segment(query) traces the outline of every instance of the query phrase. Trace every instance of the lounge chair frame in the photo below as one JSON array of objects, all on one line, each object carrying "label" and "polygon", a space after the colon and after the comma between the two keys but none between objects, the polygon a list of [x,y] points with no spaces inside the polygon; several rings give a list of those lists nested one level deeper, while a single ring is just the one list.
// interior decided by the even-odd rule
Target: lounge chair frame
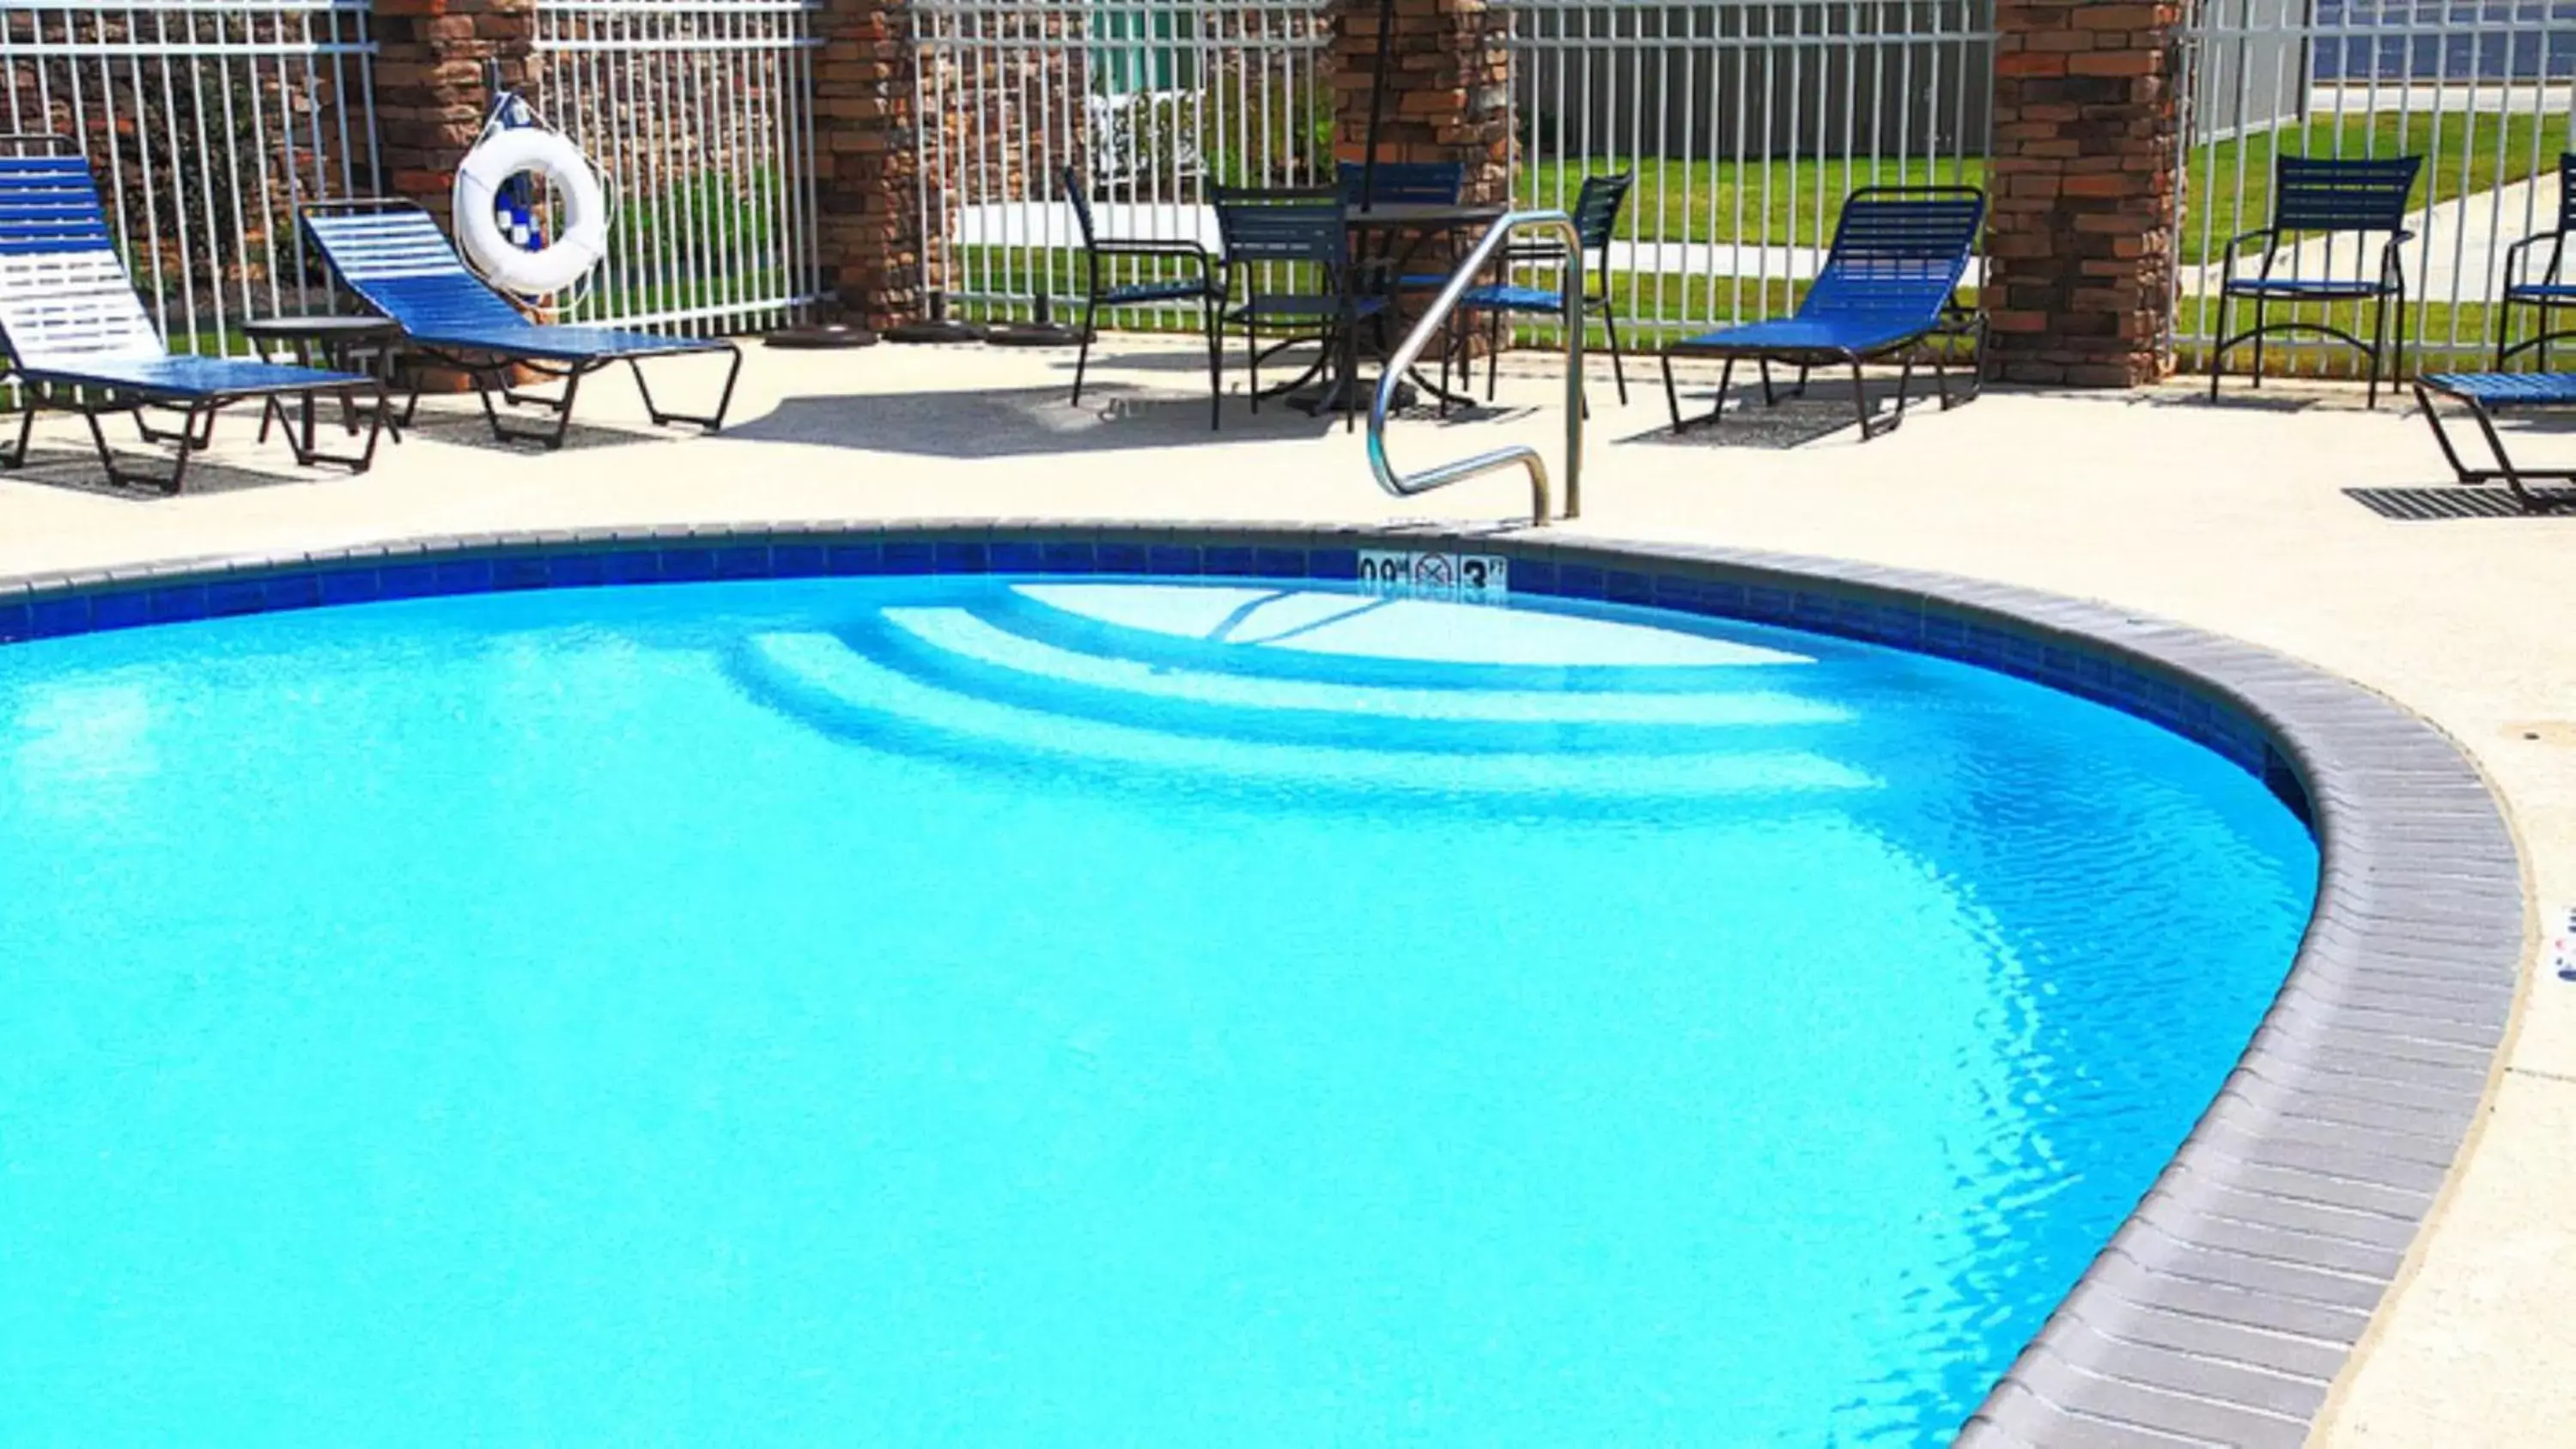
[{"label": "lounge chair frame", "polygon": [[[1792,320],[1829,322],[1836,316],[1838,275],[1849,276],[1855,237],[1877,220],[1915,206],[1942,223],[1916,242],[1941,242],[1939,254],[1924,246],[1900,250],[1899,262],[1918,267],[1939,261],[1950,266],[1939,304],[1923,315],[1922,325],[1897,336],[1862,345],[1785,346],[1759,341],[1729,342],[1729,332],[1752,332],[1762,325],[1725,331],[1665,346],[1659,359],[1673,433],[1722,421],[1736,363],[1750,360],[1759,367],[1765,406],[1776,406],[1781,398],[1769,370],[1774,363],[1798,367],[1799,377],[1789,395],[1802,397],[1814,369],[1847,368],[1860,437],[1867,442],[1901,425],[1910,397],[1911,379],[1919,361],[1931,364],[1943,412],[1980,395],[1989,322],[1982,308],[1963,306],[1956,298],[1983,219],[1985,196],[1979,188],[1951,186],[1865,187],[1850,194],[1824,267]],[[1711,410],[1703,417],[1685,419],[1671,362],[1674,356],[1723,360],[1725,364]],[[1903,359],[1894,414],[1882,424],[1872,417],[1863,367],[1892,357]],[[1964,392],[1952,396],[1948,342],[1967,339],[1970,357]],[[1963,219],[1956,214],[1961,203],[1974,204]],[[1928,291],[1929,277],[1917,277],[1913,284]],[[1965,220],[1964,233],[1953,234],[1958,220]]]},{"label": "lounge chair frame", "polygon": [[[648,415],[655,426],[689,425],[710,433],[720,432],[744,362],[740,347],[728,339],[689,338],[647,339],[645,334],[628,334],[633,344],[607,349],[550,346],[544,339],[551,326],[525,318],[517,303],[469,272],[422,207],[406,199],[378,197],[307,203],[298,211],[336,280],[404,328],[407,351],[468,376],[495,439],[505,443],[532,443],[551,451],[565,443],[583,379],[623,363],[631,372]],[[427,336],[373,287],[380,278],[352,276],[334,242],[325,233],[330,219],[367,215],[400,215],[417,214],[441,248],[455,275],[519,317],[526,331],[512,346],[477,346],[466,327],[460,337]],[[664,357],[713,354],[720,351],[731,356],[714,411],[699,415],[662,408],[652,391],[641,363]],[[561,393],[551,397],[514,386],[512,372],[519,367],[562,383]],[[503,406],[539,409],[553,416],[552,427],[520,428],[504,418]],[[411,427],[423,390],[417,368],[400,421]]]},{"label": "lounge chair frame", "polygon": [[[238,359],[172,359],[146,314],[116,253],[96,182],[75,138],[51,133],[0,133],[0,165],[27,181],[11,183],[11,233],[0,236],[0,253],[39,258],[52,316],[27,322],[31,330],[12,337],[0,323],[0,346],[8,352],[7,376],[17,387],[19,423],[13,443],[0,451],[0,469],[17,470],[27,463],[36,415],[49,410],[82,416],[110,486],[179,493],[192,460],[211,443],[215,414],[233,403],[331,392],[348,405],[371,390],[376,404],[365,442],[355,454],[308,448],[290,430],[289,447],[300,466],[331,465],[362,474],[371,467],[384,419],[385,389],[375,378]],[[121,463],[99,419],[112,415],[129,415],[146,445],[175,447],[175,457],[165,474],[136,470]],[[158,386],[134,372],[195,366],[213,376],[261,373],[271,380],[227,386]],[[178,412],[176,429],[154,427],[151,411]],[[49,328],[66,328],[71,335],[47,335]]]},{"label": "lounge chair frame", "polygon": [[[2496,423],[2494,407],[2518,405],[2508,401],[2492,401],[2463,385],[2477,380],[2475,375],[2436,375],[2413,380],[2414,392],[2442,453],[2464,486],[2503,481],[2524,510],[2538,512],[2576,508],[2576,467],[2534,469],[2515,463]],[[2493,468],[2473,468],[2464,461],[2434,401],[2436,395],[2458,402],[2477,426],[2497,466]],[[2521,405],[2576,409],[2576,402],[2541,398]],[[2568,487],[2543,490],[2530,485],[2551,482]]]},{"label": "lounge chair frame", "polygon": [[[351,404],[371,386],[373,397],[363,443],[355,453],[336,453],[317,447],[306,449],[296,428],[285,429],[288,447],[300,466],[336,466],[358,475],[370,470],[390,406],[387,387],[379,380],[365,386],[265,388],[181,396],[157,395],[144,391],[29,379],[21,374],[18,381],[21,398],[19,426],[11,446],[0,453],[0,469],[16,470],[25,466],[37,414],[46,411],[76,413],[83,418],[106,477],[113,487],[155,489],[174,496],[182,491],[191,460],[211,444],[214,419],[218,410],[239,402],[298,396],[307,391],[332,391]],[[129,415],[145,444],[174,447],[175,455],[168,472],[157,475],[121,466],[100,422],[102,416]],[[165,430],[152,426],[148,410],[155,408],[181,413],[179,427]]]}]

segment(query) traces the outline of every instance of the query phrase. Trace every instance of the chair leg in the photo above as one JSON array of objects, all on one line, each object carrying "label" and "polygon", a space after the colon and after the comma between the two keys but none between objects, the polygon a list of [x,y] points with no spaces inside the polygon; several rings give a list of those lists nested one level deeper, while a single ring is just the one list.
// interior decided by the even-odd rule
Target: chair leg
[{"label": "chair leg", "polygon": [[1360,391],[1357,370],[1358,346],[1357,342],[1358,320],[1356,316],[1346,315],[1341,329],[1342,337],[1341,380],[1337,390],[1344,414],[1346,433],[1355,431],[1360,399]]},{"label": "chair leg", "polygon": [[1775,389],[1768,358],[1758,359],[1758,366],[1765,406],[1775,408],[1778,404],[1778,397]]},{"label": "chair leg", "polygon": [[16,470],[24,465],[30,444],[33,424],[39,409],[38,388],[22,382],[19,386],[20,399],[22,406],[20,422],[14,445],[4,454],[0,454],[0,468]]},{"label": "chair leg", "polygon": [[1488,338],[1488,369],[1487,400],[1489,404],[1496,400],[1498,386],[1499,357],[1502,349],[1503,325],[1506,313],[1498,307],[1489,315]]},{"label": "chair leg", "polygon": [[[712,415],[698,416],[664,411],[655,401],[639,358],[625,358],[652,423],[658,426],[683,423],[697,426],[709,433],[720,431],[742,364],[742,352],[728,342],[732,356],[727,375],[716,407]],[[571,401],[571,387],[569,383],[563,403],[563,415],[568,425]],[[576,382],[580,374],[576,371],[572,377]]]},{"label": "chair leg", "polygon": [[1081,334],[1077,359],[1077,369],[1069,405],[1079,407],[1087,368],[1088,354],[1091,348],[1097,307],[1096,299],[1086,299],[1081,326]]},{"label": "chair leg", "polygon": [[2259,390],[2262,385],[2265,369],[2267,342],[2267,321],[2268,299],[2259,296],[2254,300],[2253,363],[2249,384],[2251,389]]},{"label": "chair leg", "polygon": [[2230,300],[2223,291],[2218,303],[2218,312],[2209,363],[2210,375],[2209,399],[2213,404],[2219,400],[2221,379],[2228,338],[2227,327],[2230,310]]},{"label": "chair leg", "polygon": [[1861,362],[1856,356],[1850,360],[1851,387],[1863,440],[1868,441],[1876,435],[1873,429]]},{"label": "chair leg", "polygon": [[1257,414],[1261,395],[1259,379],[1259,353],[1253,320],[1249,315],[1243,318],[1247,360],[1250,410]]},{"label": "chair leg", "polygon": [[2386,343],[2386,298],[2374,298],[2372,342],[2368,352],[2368,366],[2365,408],[2375,410],[2381,375],[2382,354]]},{"label": "chair leg", "polygon": [[1205,308],[1202,327],[1207,339],[1211,393],[1211,431],[1218,431],[1221,427],[1222,387],[1223,318],[1220,308],[1210,305]]},{"label": "chair leg", "polygon": [[1624,375],[1621,344],[1616,326],[1615,309],[1605,303],[1602,313],[1607,334],[1618,396],[1623,409],[1630,402]]},{"label": "chair leg", "polygon": [[1670,353],[1661,353],[1658,358],[1672,431],[1677,435],[1684,429],[1679,404],[1677,387],[1671,365]]}]

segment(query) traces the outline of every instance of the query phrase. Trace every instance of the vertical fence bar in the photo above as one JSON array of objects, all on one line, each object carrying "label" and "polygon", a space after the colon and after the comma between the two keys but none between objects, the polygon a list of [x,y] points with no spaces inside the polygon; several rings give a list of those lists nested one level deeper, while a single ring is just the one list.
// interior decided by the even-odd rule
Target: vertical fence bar
[{"label": "vertical fence bar", "polygon": [[[300,201],[351,193],[350,175],[333,176],[323,132],[366,138],[372,180],[374,132],[368,0],[132,0],[122,3],[65,2],[0,8],[0,72],[14,126],[64,131],[82,147],[105,196],[120,251],[156,325],[174,350],[241,350],[238,321],[293,300],[305,306],[306,269],[294,210]],[[299,138],[299,107],[311,138]],[[308,153],[315,178],[303,180]]]}]

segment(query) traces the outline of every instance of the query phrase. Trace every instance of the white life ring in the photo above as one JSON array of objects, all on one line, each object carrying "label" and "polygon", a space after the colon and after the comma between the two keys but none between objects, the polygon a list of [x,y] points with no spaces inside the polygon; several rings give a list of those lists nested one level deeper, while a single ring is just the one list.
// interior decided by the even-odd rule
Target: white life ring
[{"label": "white life ring", "polygon": [[[533,126],[490,131],[461,161],[453,188],[453,210],[461,246],[483,276],[507,290],[535,298],[559,292],[578,284],[605,254],[608,210],[599,181],[579,149],[559,132]],[[512,177],[532,171],[543,177],[562,206],[563,224],[543,250],[524,250],[503,234],[496,212],[496,194]]]}]

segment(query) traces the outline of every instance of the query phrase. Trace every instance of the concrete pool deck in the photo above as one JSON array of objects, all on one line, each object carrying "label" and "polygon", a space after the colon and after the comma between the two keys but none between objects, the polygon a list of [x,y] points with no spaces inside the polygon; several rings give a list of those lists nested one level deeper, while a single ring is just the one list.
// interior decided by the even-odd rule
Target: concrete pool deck
[{"label": "concrete pool deck", "polygon": [[[1617,408],[1606,377],[1597,380],[1584,517],[1563,534],[1770,549],[1982,577],[2159,615],[2290,653],[2387,695],[2442,727],[2484,770],[2511,814],[2542,909],[2576,898],[2576,647],[2564,628],[2576,518],[2388,519],[2344,490],[2450,487],[2423,425],[2394,406],[2366,414],[2342,393],[2236,392],[2211,409],[2182,387],[2134,396],[1994,395],[1952,414],[1918,411],[1898,433],[1862,446],[1846,431],[1792,450],[1652,442],[1662,405],[1637,368],[1636,407]],[[362,479],[292,472],[281,448],[253,449],[247,413],[228,418],[202,493],[171,501],[104,495],[76,423],[48,422],[29,474],[0,480],[0,575],[323,548],[429,534],[785,519],[1097,517],[1349,521],[1428,516],[1506,521],[1526,505],[1522,485],[1502,476],[1409,502],[1385,498],[1369,483],[1358,437],[1292,413],[1228,403],[1225,431],[1209,433],[1198,353],[1113,338],[1081,412],[1064,405],[1070,354],[883,348],[839,356],[753,352],[728,436],[685,440],[594,428],[554,457],[497,450],[474,419],[440,420]],[[2550,1442],[2576,1415],[2576,1232],[2554,1214],[2576,1182],[2576,986],[2535,969],[2481,1133],[2325,1420],[2322,1443],[2470,1445]],[[1563,424],[1550,383],[1511,379],[1500,418],[1400,421],[1390,439],[1399,466],[1417,467],[1521,437],[1555,453]],[[624,385],[602,383],[584,413],[612,426],[639,416]],[[2576,457],[2576,432],[2531,439],[2533,453]],[[667,365],[678,405],[691,403],[685,362]]]}]

